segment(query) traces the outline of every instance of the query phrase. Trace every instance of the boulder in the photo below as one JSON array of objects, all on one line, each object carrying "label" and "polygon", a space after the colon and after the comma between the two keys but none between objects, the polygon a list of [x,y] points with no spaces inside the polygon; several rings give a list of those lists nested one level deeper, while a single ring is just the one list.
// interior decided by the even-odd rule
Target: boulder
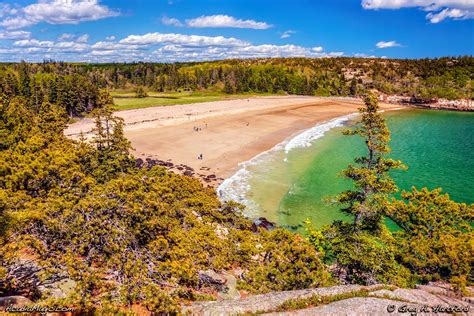
[{"label": "boulder", "polygon": [[261,217],[253,221],[252,227],[252,231],[257,232],[259,227],[267,230],[271,230],[275,229],[276,225],[265,218],[263,217]]},{"label": "boulder", "polygon": [[5,309],[5,308],[9,306],[20,307],[30,305],[34,303],[29,299],[23,296],[7,296],[5,297],[0,297],[0,311]]},{"label": "boulder", "polygon": [[66,298],[73,293],[76,287],[76,282],[71,279],[67,278],[47,285],[42,285],[38,287],[39,291],[46,297],[50,297],[58,299],[61,298]]},{"label": "boulder", "polygon": [[240,298],[240,293],[237,289],[237,282],[236,278],[232,275],[225,272],[219,273],[212,270],[207,270],[198,272],[199,278],[199,283],[200,287],[208,287],[212,288],[217,291],[218,298],[222,300],[236,300]]}]

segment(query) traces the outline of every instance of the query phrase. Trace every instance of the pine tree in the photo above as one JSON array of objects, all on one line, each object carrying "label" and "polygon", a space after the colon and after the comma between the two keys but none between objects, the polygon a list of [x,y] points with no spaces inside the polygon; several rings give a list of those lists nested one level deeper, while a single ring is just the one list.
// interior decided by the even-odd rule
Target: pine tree
[{"label": "pine tree", "polygon": [[391,151],[388,145],[390,138],[390,132],[387,127],[384,118],[377,112],[379,108],[377,98],[374,94],[369,94],[364,98],[365,106],[359,109],[362,117],[361,122],[356,128],[345,132],[346,135],[358,135],[364,138],[367,149],[367,155],[355,159],[355,165],[350,165],[343,171],[343,175],[347,178],[353,181],[354,189],[343,192],[337,196],[337,200],[344,205],[343,211],[354,216],[353,226],[357,230],[363,229],[374,230],[378,229],[387,205],[387,196],[392,193],[396,192],[398,188],[388,174],[390,170],[404,167],[400,161],[396,161],[384,156]]}]

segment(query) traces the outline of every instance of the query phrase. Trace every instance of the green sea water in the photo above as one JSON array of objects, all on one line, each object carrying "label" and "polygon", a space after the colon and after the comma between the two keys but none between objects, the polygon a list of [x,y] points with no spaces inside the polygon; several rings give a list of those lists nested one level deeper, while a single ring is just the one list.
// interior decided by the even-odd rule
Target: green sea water
[{"label": "green sea water", "polygon": [[[313,141],[310,147],[296,148],[287,153],[283,150],[277,150],[267,155],[256,164],[246,167],[250,174],[248,178],[248,190],[245,197],[254,208],[251,216],[257,217],[261,216],[293,230],[301,230],[303,221],[309,218],[317,228],[331,223],[335,220],[350,220],[350,217],[340,212],[337,205],[332,202],[333,197],[339,192],[351,187],[351,183],[340,176],[340,172],[356,157],[364,154],[364,144],[358,136],[345,136],[340,133],[347,127],[338,127],[326,132],[324,136]],[[419,188],[424,187],[431,189],[440,187],[457,202],[474,203],[474,113],[418,110],[402,110],[383,113],[392,134],[390,157],[402,160],[409,169],[405,171],[393,171],[392,175],[401,190],[409,190],[414,185]],[[388,223],[389,227],[395,228],[393,223]],[[353,120],[345,124],[352,125]]]}]

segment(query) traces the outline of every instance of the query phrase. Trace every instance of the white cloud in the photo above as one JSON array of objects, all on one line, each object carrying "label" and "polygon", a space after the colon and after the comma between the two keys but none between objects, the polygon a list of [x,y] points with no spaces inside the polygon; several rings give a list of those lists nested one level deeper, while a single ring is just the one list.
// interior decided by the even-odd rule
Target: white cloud
[{"label": "white cloud", "polygon": [[76,42],[81,43],[87,43],[88,39],[89,39],[89,35],[87,34],[85,34],[81,36],[76,39]]},{"label": "white cloud", "polygon": [[116,39],[116,37],[112,35],[113,36],[109,36],[105,38],[107,41],[112,41]]},{"label": "white cloud", "polygon": [[0,21],[0,25],[9,29],[18,29],[43,22],[51,24],[76,24],[83,21],[91,21],[119,15],[119,13],[110,9],[106,6],[100,5],[98,0],[40,0],[38,2],[12,11],[11,8],[5,15],[7,17]]},{"label": "white cloud", "polygon": [[310,49],[314,52],[321,52],[323,51],[323,47],[319,46],[318,47],[314,47]]},{"label": "white cloud", "polygon": [[72,34],[66,33],[64,33],[57,38],[59,39],[57,40],[62,41],[70,39],[73,39],[75,36]]},{"label": "white cloud", "polygon": [[288,31],[283,32],[280,37],[281,38],[283,39],[288,38],[293,34],[297,32],[290,30],[286,30]]},{"label": "white cloud", "polygon": [[432,23],[438,23],[448,18],[456,20],[469,19],[474,18],[474,0],[362,0],[362,7],[365,9],[395,9],[417,7],[429,12],[425,17]]},{"label": "white cloud", "polygon": [[322,53],[322,48],[317,47],[317,49],[304,47],[295,45],[280,45],[264,44],[262,45],[249,45],[241,47],[185,47],[177,45],[166,45],[154,51],[153,55],[161,61],[189,61],[212,60],[230,58],[255,58],[278,57],[312,57],[316,58],[327,57],[338,57],[345,54],[341,52]]},{"label": "white cloud", "polygon": [[183,25],[179,19],[173,18],[163,17],[161,20],[162,24],[166,25],[179,27],[183,26]]},{"label": "white cloud", "polygon": [[131,35],[124,39],[123,39],[118,43],[127,44],[145,45],[160,44],[176,44],[186,46],[245,46],[249,43],[233,38],[228,38],[221,36],[217,36],[213,37],[196,35],[189,35],[169,33],[157,33],[149,33],[142,35]]},{"label": "white cloud", "polygon": [[450,9],[446,8],[446,9],[436,13],[431,12],[427,14],[427,18],[429,19],[431,23],[438,23],[442,21],[447,18],[458,19],[463,19],[474,18],[474,10],[470,11],[466,10],[454,9]]},{"label": "white cloud", "polygon": [[0,31],[0,40],[13,40],[26,39],[30,38],[31,34],[31,32],[23,31]]},{"label": "white cloud", "polygon": [[379,41],[376,45],[377,48],[385,48],[398,47],[402,45],[400,44],[395,41]]},{"label": "white cloud", "polygon": [[13,8],[7,3],[0,3],[0,18],[1,18],[8,15],[16,14],[17,10],[18,9]]},{"label": "white cloud", "polygon": [[273,26],[264,22],[259,22],[252,20],[246,20],[238,19],[234,17],[226,15],[212,15],[210,16],[203,16],[193,19],[186,20],[186,25],[190,27],[199,28],[208,28],[212,27],[217,28],[238,28],[261,29],[267,29]]},{"label": "white cloud", "polygon": [[[379,58],[376,56],[372,55],[368,55],[364,53],[356,53],[352,55],[357,58]],[[382,58],[384,57],[379,57]]]},{"label": "white cloud", "polygon": [[264,44],[256,45],[238,39],[219,36],[215,37],[177,34],[148,33],[141,35],[131,35],[117,41],[113,39],[93,43],[79,42],[77,36],[66,36],[61,40],[20,39],[15,41],[10,48],[0,48],[0,61],[17,61],[22,59],[32,61],[40,61],[46,58],[68,61],[111,62],[153,61],[157,62],[192,61],[213,60],[233,58],[299,57],[321,58],[326,57],[338,57],[345,54],[341,52],[325,52],[321,46],[315,47],[307,47],[289,44],[285,45]]},{"label": "white cloud", "polygon": [[42,48],[48,47],[52,47],[54,46],[54,42],[52,41],[40,41],[36,39],[27,39],[25,40],[21,40],[14,42],[14,44],[12,45],[19,47],[44,47]]},{"label": "white cloud", "polygon": [[134,51],[142,49],[144,49],[145,48],[138,45],[126,44],[117,43],[108,41],[109,42],[98,42],[92,45],[91,44],[91,49],[96,50],[102,50],[109,51],[107,50],[128,51]]}]

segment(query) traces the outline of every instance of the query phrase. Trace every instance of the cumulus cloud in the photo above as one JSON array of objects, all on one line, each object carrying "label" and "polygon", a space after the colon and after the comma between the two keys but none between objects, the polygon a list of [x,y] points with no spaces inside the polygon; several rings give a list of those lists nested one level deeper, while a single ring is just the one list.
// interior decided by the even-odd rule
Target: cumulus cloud
[{"label": "cumulus cloud", "polygon": [[281,38],[283,39],[291,37],[292,33],[293,34],[297,32],[290,30],[286,30],[288,31],[283,32],[280,37]]},{"label": "cumulus cloud", "polygon": [[463,19],[470,19],[474,18],[474,0],[362,0],[362,7],[365,9],[395,9],[417,7],[429,12],[425,17],[432,23],[438,23],[446,19],[462,20]]},{"label": "cumulus cloud", "polygon": [[228,38],[221,36],[209,37],[211,36],[190,35],[167,33],[157,33],[149,33],[142,35],[131,35],[119,41],[124,44],[149,45],[152,44],[162,44],[166,43],[171,44],[176,44],[186,46],[245,46],[249,43],[235,38]]},{"label": "cumulus cloud", "polygon": [[163,17],[161,20],[162,24],[166,25],[179,27],[183,26],[183,23],[179,20],[175,18],[173,18]]},{"label": "cumulus cloud", "polygon": [[13,10],[8,6],[9,10],[4,9],[0,9],[3,13],[5,17],[0,23],[0,25],[8,29],[18,29],[44,22],[51,24],[76,24],[83,21],[91,21],[119,15],[119,13],[110,9],[106,6],[100,5],[98,0],[41,0],[39,2]]},{"label": "cumulus cloud", "polygon": [[31,32],[23,31],[0,31],[0,40],[11,40],[26,39],[30,38],[31,34]]},{"label": "cumulus cloud", "polygon": [[28,39],[24,40],[15,41],[13,45],[19,47],[35,47],[39,48],[52,47],[54,46],[54,42],[52,41],[40,41],[36,39]]},{"label": "cumulus cloud", "polygon": [[210,16],[203,16],[193,19],[186,20],[186,25],[190,27],[197,28],[238,28],[261,29],[267,29],[273,26],[264,22],[259,22],[252,20],[246,20],[238,19],[234,17],[226,15],[212,15]]},{"label": "cumulus cloud", "polygon": [[141,35],[131,35],[119,40],[111,39],[88,44],[86,40],[80,41],[78,36],[62,36],[62,40],[52,41],[27,38],[14,41],[10,48],[0,48],[0,60],[16,61],[22,59],[40,61],[46,58],[68,61],[113,62],[151,61],[160,62],[216,60],[230,58],[256,58],[279,57],[308,57],[319,58],[344,56],[343,52],[325,52],[322,46],[312,47],[307,47],[289,44],[283,45],[266,44],[256,45],[239,39],[220,36],[211,37],[207,36],[176,34],[172,33],[149,33]]},{"label": "cumulus cloud", "polygon": [[112,41],[116,39],[116,37],[112,35],[113,36],[109,36],[105,38],[107,41]]},{"label": "cumulus cloud", "polygon": [[314,52],[321,52],[323,51],[323,47],[319,46],[318,47],[314,47],[310,49]]},{"label": "cumulus cloud", "polygon": [[385,48],[398,47],[402,45],[400,44],[395,41],[379,41],[376,45],[377,48]]},{"label": "cumulus cloud", "polygon": [[58,38],[59,41],[65,41],[63,40],[73,39],[75,36],[72,34],[66,33],[61,34]]},{"label": "cumulus cloud", "polygon": [[315,58],[332,57],[337,57],[345,55],[341,52],[332,52],[326,53],[322,52],[322,47],[313,48],[309,48],[296,45],[280,45],[265,44],[261,45],[249,45],[241,47],[185,47],[177,45],[166,45],[154,51],[153,55],[161,61],[189,61],[212,60],[228,58],[255,58],[278,57],[311,57]]},{"label": "cumulus cloud", "polygon": [[76,42],[81,43],[87,43],[89,38],[89,35],[87,34],[83,34],[85,35],[79,36],[76,40]]}]

